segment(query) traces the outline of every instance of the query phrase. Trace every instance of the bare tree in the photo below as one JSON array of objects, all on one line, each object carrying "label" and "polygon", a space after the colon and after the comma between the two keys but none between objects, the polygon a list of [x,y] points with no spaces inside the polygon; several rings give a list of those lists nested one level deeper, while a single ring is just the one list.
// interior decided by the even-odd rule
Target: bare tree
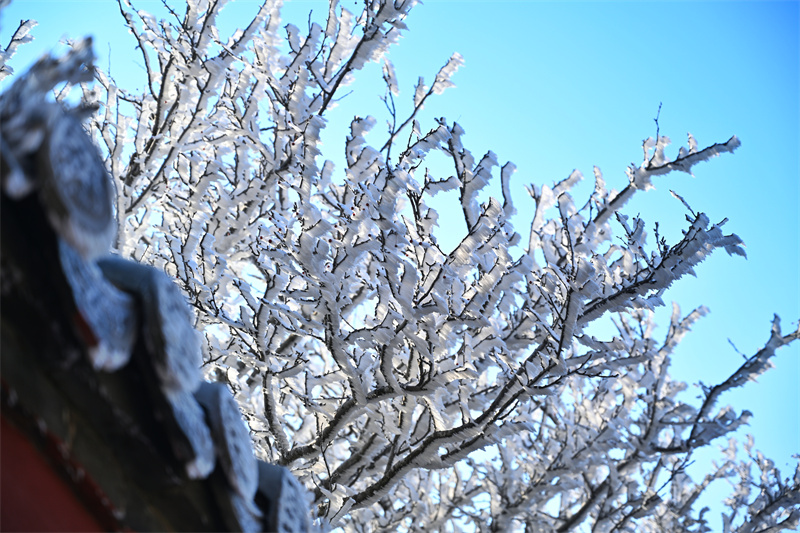
[{"label": "bare tree", "polygon": [[[414,0],[368,0],[357,15],[331,1],[326,24],[280,27],[280,2],[266,1],[244,29],[221,36],[214,22],[225,1],[165,2],[170,15],[164,21],[119,0],[121,17],[138,42],[148,77],[144,93],[128,92],[98,69],[95,93],[83,84],[84,96],[102,107],[91,123],[118,186],[119,254],[160,267],[180,281],[207,341],[205,376],[228,383],[245,411],[258,456],[290,467],[313,493],[320,522],[354,531],[397,530],[566,531],[709,531],[704,512],[693,508],[698,496],[714,479],[731,479],[735,491],[726,503],[725,531],[776,531],[800,523],[800,470],[787,480],[748,443],[743,461],[732,438],[718,468],[699,482],[685,472],[694,451],[738,429],[750,414],[717,405],[722,394],[765,372],[776,349],[800,337],[800,330],[784,334],[776,316],[767,343],[724,382],[706,388],[696,405],[676,398],[686,385],[669,378],[670,354],[705,308],[684,315],[675,304],[666,339],[654,339],[653,307],[664,305],[664,291],[717,248],[744,256],[740,239],[700,212],[691,212],[681,239],[669,243],[655,231],[655,246],[647,246],[645,220],[622,213],[626,201],[664,174],[692,171],[694,165],[740,146],[737,137],[700,149],[692,135],[673,160],[665,153],[670,139],[658,134],[644,142],[642,164],[628,167],[629,182],[619,191],[608,190],[598,168],[590,197],[580,201],[569,192],[583,177],[578,171],[554,185],[530,185],[535,211],[523,236],[510,223],[516,209],[508,187],[515,165],[500,165],[494,152],[476,158],[462,143],[463,128],[444,119],[423,126],[415,118],[430,96],[445,91],[462,58],[451,56],[428,86],[420,77],[410,114],[400,115],[393,99],[400,94],[391,62],[384,60],[385,100],[390,116],[388,133],[373,146],[364,138],[377,122],[373,117],[354,118],[344,143],[346,167],[337,171],[320,149],[320,134],[343,89],[366,63],[380,60],[402,32]],[[437,239],[438,213],[428,205],[432,196],[456,190],[467,234],[453,250],[442,249]],[[425,158],[442,153],[452,165],[446,174],[431,174]],[[603,337],[588,328],[603,317],[611,317],[615,331]],[[499,180],[503,198],[479,202],[488,184]]]}]

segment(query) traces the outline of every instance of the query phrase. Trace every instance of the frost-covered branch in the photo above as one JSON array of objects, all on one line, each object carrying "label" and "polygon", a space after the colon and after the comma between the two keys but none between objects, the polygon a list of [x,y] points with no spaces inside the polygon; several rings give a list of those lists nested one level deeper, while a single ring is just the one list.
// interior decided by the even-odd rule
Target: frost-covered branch
[{"label": "frost-covered branch", "polygon": [[22,20],[12,36],[8,44],[0,53],[0,81],[15,72],[8,65],[9,60],[14,56],[19,46],[29,42],[34,38],[30,34],[32,28],[36,26],[38,22],[30,20]]}]

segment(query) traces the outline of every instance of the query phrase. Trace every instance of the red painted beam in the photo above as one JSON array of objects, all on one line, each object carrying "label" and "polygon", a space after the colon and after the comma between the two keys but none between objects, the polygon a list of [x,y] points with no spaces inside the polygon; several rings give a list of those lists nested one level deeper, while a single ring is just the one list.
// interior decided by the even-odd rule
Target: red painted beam
[{"label": "red painted beam", "polygon": [[33,445],[27,437],[4,416],[0,416],[0,531],[83,532],[97,532],[105,530],[85,507],[70,485],[54,469],[45,455]]}]

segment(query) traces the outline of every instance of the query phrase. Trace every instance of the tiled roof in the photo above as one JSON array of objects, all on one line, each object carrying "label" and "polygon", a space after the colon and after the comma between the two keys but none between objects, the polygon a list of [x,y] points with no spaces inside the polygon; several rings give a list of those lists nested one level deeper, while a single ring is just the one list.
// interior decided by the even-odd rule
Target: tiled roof
[{"label": "tiled roof", "polygon": [[162,271],[109,254],[116,232],[113,208],[113,186],[97,151],[81,125],[82,109],[67,109],[47,96],[61,82],[75,83],[91,79],[91,42],[87,39],[62,58],[44,58],[0,96],[0,147],[2,151],[1,261],[3,414],[42,449],[50,449],[50,458],[104,528],[139,530],[181,530],[306,531],[309,527],[309,509],[304,489],[287,469],[255,460],[248,429],[227,386],[204,381],[200,369],[202,358],[198,333],[192,328],[191,313],[177,286]]}]

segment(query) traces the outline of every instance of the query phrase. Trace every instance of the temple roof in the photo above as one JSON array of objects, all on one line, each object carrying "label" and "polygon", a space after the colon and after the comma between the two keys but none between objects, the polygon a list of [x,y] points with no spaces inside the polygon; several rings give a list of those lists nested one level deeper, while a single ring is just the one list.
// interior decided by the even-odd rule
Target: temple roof
[{"label": "temple roof", "polygon": [[[188,307],[178,287],[160,270],[110,254],[116,231],[113,204],[114,189],[101,157],[80,123],[85,109],[68,109],[48,96],[59,82],[77,83],[91,78],[91,41],[87,39],[62,58],[44,57],[0,96],[0,147],[2,151],[0,290],[3,419],[39,450],[102,529],[153,531],[307,531],[311,524],[305,489],[287,469],[255,459],[248,428],[229,389],[223,384],[205,382],[201,373],[201,344]],[[5,509],[2,515],[41,512],[47,493],[30,494],[31,509]],[[24,484],[4,475],[3,489],[23,490]],[[3,462],[16,458],[4,451]]]}]

